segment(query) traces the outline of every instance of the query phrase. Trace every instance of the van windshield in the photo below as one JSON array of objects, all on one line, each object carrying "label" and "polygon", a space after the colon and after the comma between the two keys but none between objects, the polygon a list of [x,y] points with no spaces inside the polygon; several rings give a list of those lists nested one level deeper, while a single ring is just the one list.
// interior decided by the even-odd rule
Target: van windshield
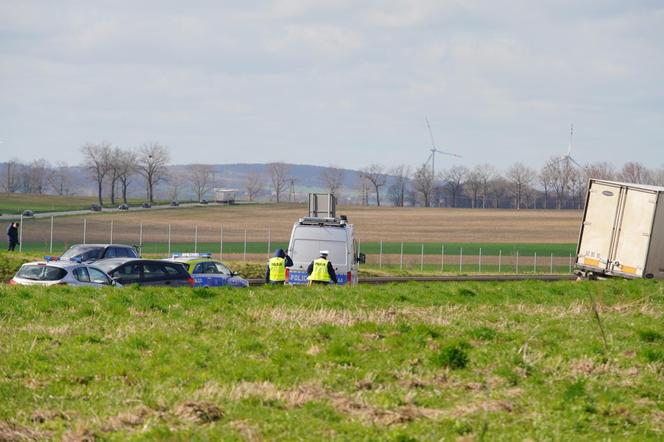
[{"label": "van windshield", "polygon": [[320,250],[327,250],[329,253],[328,259],[335,265],[347,265],[347,259],[346,242],[342,241],[316,240],[310,239],[297,239],[293,241],[292,256],[293,261],[307,264],[320,256]]}]

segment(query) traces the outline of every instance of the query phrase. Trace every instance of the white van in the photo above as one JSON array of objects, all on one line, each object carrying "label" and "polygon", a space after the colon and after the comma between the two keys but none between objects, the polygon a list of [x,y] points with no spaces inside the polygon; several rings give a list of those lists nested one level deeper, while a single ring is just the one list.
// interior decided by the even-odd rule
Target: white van
[{"label": "white van", "polygon": [[[310,194],[310,216],[301,219],[294,224],[287,252],[293,261],[293,266],[287,270],[287,281],[291,284],[307,284],[307,268],[309,264],[320,256],[320,250],[329,250],[328,258],[332,264],[337,276],[338,284],[358,284],[358,265],[365,262],[365,254],[358,254],[353,225],[349,224],[345,216],[335,217],[334,208],[336,201],[333,194]],[[320,204],[327,205],[327,211],[319,210]]]}]

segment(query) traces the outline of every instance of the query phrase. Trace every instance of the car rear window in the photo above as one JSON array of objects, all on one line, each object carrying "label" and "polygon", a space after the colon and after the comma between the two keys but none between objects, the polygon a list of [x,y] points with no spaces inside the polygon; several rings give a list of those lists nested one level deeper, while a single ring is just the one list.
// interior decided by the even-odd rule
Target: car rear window
[{"label": "car rear window", "polygon": [[20,269],[16,276],[20,278],[39,281],[54,281],[59,280],[65,277],[67,273],[67,271],[59,267],[55,267],[46,265],[23,265]]},{"label": "car rear window", "polygon": [[179,264],[164,264],[164,267],[167,273],[171,276],[179,276],[184,275],[186,271],[184,266],[183,265],[178,263]]},{"label": "car rear window", "polygon": [[61,258],[64,259],[80,259],[83,261],[88,261],[100,259],[104,251],[104,247],[94,246],[77,246],[71,248],[64,253]]}]

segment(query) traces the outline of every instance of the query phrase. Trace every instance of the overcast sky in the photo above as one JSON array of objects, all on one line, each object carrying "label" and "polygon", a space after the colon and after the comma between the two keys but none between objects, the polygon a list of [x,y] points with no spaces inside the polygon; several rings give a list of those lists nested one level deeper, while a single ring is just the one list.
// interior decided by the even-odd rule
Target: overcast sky
[{"label": "overcast sky", "polygon": [[537,168],[550,156],[566,153],[571,121],[575,127],[573,156],[580,162],[607,159],[617,164],[636,159],[652,166],[664,164],[664,5],[663,1],[583,0],[531,1],[355,0],[211,1],[0,1],[0,160],[43,158],[77,164],[83,143],[106,141],[125,148],[156,141],[170,147],[173,163],[287,162],[360,168],[376,161],[387,166],[423,164],[431,144],[424,118],[429,117],[438,148],[463,155],[463,159],[439,157],[441,167],[489,162],[502,169],[518,159]]}]

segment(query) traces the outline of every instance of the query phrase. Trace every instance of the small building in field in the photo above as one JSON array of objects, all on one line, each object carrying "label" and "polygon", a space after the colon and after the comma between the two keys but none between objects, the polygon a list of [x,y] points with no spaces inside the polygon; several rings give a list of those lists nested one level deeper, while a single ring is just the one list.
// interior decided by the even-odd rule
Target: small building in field
[{"label": "small building in field", "polygon": [[214,190],[215,198],[215,202],[220,203],[230,204],[234,204],[236,200],[236,195],[239,189],[233,189],[215,188]]}]

